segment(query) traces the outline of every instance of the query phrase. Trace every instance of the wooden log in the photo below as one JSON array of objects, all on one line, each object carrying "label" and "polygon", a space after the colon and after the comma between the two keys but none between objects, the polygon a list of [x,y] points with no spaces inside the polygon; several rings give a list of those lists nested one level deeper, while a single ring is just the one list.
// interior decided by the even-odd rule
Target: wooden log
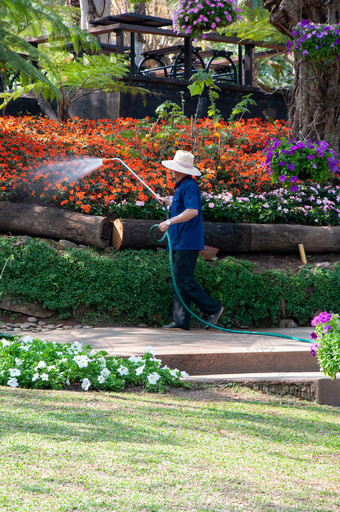
[{"label": "wooden log", "polygon": [[289,253],[298,251],[298,244],[303,244],[306,253],[317,253],[340,252],[340,226],[314,226],[279,224],[238,224],[204,223],[205,237],[205,242],[209,245],[217,247],[223,252],[235,252],[239,253],[246,252],[270,252]]},{"label": "wooden log", "polygon": [[46,207],[30,204],[20,203],[0,202],[0,232],[16,235],[25,235],[55,239],[66,239],[78,244],[82,244],[104,249],[111,243],[112,235],[112,224],[109,219],[98,216],[85,215],[80,213],[64,210],[52,207]]},{"label": "wooden log", "polygon": [[[298,251],[298,244],[303,244],[306,253],[317,253],[340,252],[340,226],[313,226],[278,224],[248,224],[216,223],[204,223],[205,245],[217,248],[222,252],[227,253],[270,252],[289,253]],[[165,247],[167,242],[158,243],[153,241],[150,235],[150,227],[161,222],[157,220],[126,219],[118,219],[114,221],[113,234],[113,247],[116,249],[135,248],[133,249]],[[162,233],[155,229],[154,234],[161,239]]]},{"label": "wooden log", "polygon": [[[112,242],[113,248],[117,250],[130,248],[131,249],[153,249],[157,247],[161,247],[165,248],[167,245],[167,239],[160,243],[155,242],[150,235],[150,229],[154,224],[158,224],[162,221],[160,220],[130,219],[116,219],[113,224],[113,233]],[[156,229],[152,232],[156,238],[161,239],[164,234],[160,230]]]}]

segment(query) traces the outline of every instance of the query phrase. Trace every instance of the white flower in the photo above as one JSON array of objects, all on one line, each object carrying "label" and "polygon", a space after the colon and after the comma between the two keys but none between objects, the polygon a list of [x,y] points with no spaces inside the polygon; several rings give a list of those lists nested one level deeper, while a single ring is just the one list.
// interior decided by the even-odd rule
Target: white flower
[{"label": "white flower", "polygon": [[85,355],[78,355],[74,357],[73,360],[78,364],[79,368],[84,368],[88,366],[89,358]]},{"label": "white flower", "polygon": [[15,362],[16,366],[18,366],[22,365],[23,361],[23,360],[19,358],[15,358]]},{"label": "white flower", "polygon": [[138,376],[142,374],[145,368],[145,365],[143,365],[139,367],[136,370],[136,375],[138,375]]},{"label": "white flower", "polygon": [[67,378],[66,383],[66,385],[70,386],[70,382]]},{"label": "white flower", "polygon": [[109,376],[111,372],[106,368],[103,368],[100,373],[100,375],[104,377],[105,378]]},{"label": "white flower", "polygon": [[32,378],[32,382],[35,382],[39,377],[39,373],[35,373]]},{"label": "white flower", "polygon": [[155,385],[160,378],[160,375],[157,373],[155,372],[151,374],[147,377],[150,384]]},{"label": "white flower", "polygon": [[91,385],[91,383],[89,379],[88,378],[84,378],[82,382],[82,385],[81,386],[84,391],[87,391]]},{"label": "white flower", "polygon": [[65,363],[69,360],[68,359],[64,357],[64,359],[63,357],[60,361],[61,363]]},{"label": "white flower", "polygon": [[129,359],[128,360],[134,363],[137,363],[141,361],[143,359],[139,356],[131,355]]},{"label": "white flower", "polygon": [[73,346],[73,350],[81,351],[83,344],[80,342],[74,342]]},{"label": "white flower", "polygon": [[120,366],[117,371],[121,375],[127,375],[129,374],[129,370],[128,368],[124,366]]},{"label": "white flower", "polygon": [[23,337],[22,340],[23,343],[31,343],[33,340],[32,336],[28,335],[27,335]]},{"label": "white flower", "polygon": [[189,378],[189,374],[187,372],[183,371],[181,373],[181,377],[185,379],[186,380],[190,379]]},{"label": "white flower", "polygon": [[102,357],[98,358],[98,362],[101,364],[102,368],[106,367],[106,365],[107,363],[105,358],[101,356]]},{"label": "white flower", "polygon": [[19,385],[18,380],[14,377],[13,377],[8,380],[7,385],[11,387],[18,387]]},{"label": "white flower", "polygon": [[45,368],[47,366],[45,361],[41,360],[35,368],[36,370],[40,368]]},{"label": "white flower", "polygon": [[21,345],[20,348],[22,350],[23,350],[27,352],[29,349],[29,347],[25,345]]},{"label": "white flower", "polygon": [[172,377],[177,378],[179,377],[178,373],[176,373],[180,371],[178,370],[169,370],[170,373]]},{"label": "white flower", "polygon": [[11,377],[19,376],[21,375],[21,371],[19,369],[15,368],[7,370],[9,371]]},{"label": "white flower", "polygon": [[160,369],[165,370],[170,370],[170,368],[166,365],[165,365]]},{"label": "white flower", "polygon": [[157,362],[158,366],[159,368],[162,362],[162,360],[160,359],[156,359],[158,358],[153,357],[151,360],[155,362]]},{"label": "white flower", "polygon": [[46,373],[42,373],[41,376],[42,381],[48,381],[49,379],[49,375]]},{"label": "white flower", "polygon": [[145,349],[146,354],[148,352],[153,354],[154,352],[154,351],[153,347],[149,346],[148,345]]},{"label": "white flower", "polygon": [[54,369],[55,369],[57,368],[53,365],[52,365],[47,368],[49,372],[50,371]]},{"label": "white flower", "polygon": [[95,356],[96,354],[96,350],[94,349],[92,349],[89,354],[91,356]]},{"label": "white flower", "polygon": [[8,339],[3,338],[0,340],[2,343],[3,347],[10,346],[11,344],[12,343],[7,340]]},{"label": "white flower", "polygon": [[104,383],[105,381],[105,377],[101,375],[99,375],[98,380],[99,383]]}]

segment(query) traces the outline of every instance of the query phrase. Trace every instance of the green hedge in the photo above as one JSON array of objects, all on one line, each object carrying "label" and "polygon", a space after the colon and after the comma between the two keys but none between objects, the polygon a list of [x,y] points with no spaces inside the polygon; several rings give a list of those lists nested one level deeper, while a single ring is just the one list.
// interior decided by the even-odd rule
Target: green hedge
[{"label": "green hedge", "polygon": [[[58,251],[47,242],[29,238],[23,244],[20,238],[10,237],[0,239],[0,295],[9,295],[14,300],[24,302],[38,302],[64,319],[71,315],[87,315],[87,321],[105,319],[119,325],[136,325],[143,323],[153,326],[159,325],[171,319],[172,303],[171,278],[167,251],[128,250],[109,254],[101,254],[94,250],[75,249]],[[318,310],[340,312],[340,265],[335,266],[335,270],[305,267],[296,275],[275,270],[255,273],[253,263],[229,257],[210,263],[199,259],[196,269],[197,280],[211,295],[225,306],[224,325],[229,326],[237,324],[254,326],[277,325],[280,317],[281,303],[284,298],[287,317],[295,319],[298,324],[307,325]]]}]

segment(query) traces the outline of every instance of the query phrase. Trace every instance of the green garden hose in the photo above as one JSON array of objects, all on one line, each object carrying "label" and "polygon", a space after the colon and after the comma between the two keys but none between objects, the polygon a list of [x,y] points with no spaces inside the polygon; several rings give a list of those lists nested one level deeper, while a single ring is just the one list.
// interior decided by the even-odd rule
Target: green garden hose
[{"label": "green garden hose", "polygon": [[[202,323],[206,325],[215,329],[227,332],[233,333],[255,335],[270,336],[288,339],[308,343],[312,343],[312,341],[300,338],[288,336],[280,334],[269,333],[250,331],[238,330],[234,330],[221,327],[212,324],[204,320],[198,316],[192,311],[187,306],[182,298],[176,282],[173,266],[173,261],[171,240],[167,229],[166,231],[161,239],[157,239],[153,234],[153,230],[159,226],[157,223],[150,228],[150,234],[153,240],[159,243],[163,241],[167,238],[168,240],[168,245],[171,275],[173,287],[180,301],[183,306],[191,315]],[[168,218],[168,212],[166,209],[167,216]]]}]

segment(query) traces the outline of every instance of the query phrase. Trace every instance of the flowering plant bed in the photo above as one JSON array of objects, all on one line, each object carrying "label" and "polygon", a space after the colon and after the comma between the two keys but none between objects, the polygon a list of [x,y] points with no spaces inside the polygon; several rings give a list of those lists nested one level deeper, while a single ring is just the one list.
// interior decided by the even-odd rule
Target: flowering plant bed
[{"label": "flowering plant bed", "polygon": [[311,351],[312,355],[317,357],[321,368],[325,375],[329,376],[333,379],[336,378],[336,374],[340,372],[340,315],[334,313],[322,312],[312,320],[311,325],[315,327],[315,331],[310,335],[315,341],[311,347]]},{"label": "flowering plant bed", "polygon": [[312,142],[311,140],[301,141],[294,139],[289,140],[285,139],[278,140],[274,138],[269,143],[265,151],[267,153],[266,164],[269,174],[272,178],[273,182],[281,182],[284,187],[288,188],[293,192],[297,192],[298,188],[298,182],[302,180],[309,180],[313,182],[320,183],[326,182],[336,175],[339,176],[339,164],[335,153],[326,141]]},{"label": "flowering plant bed", "polygon": [[288,47],[290,51],[295,51],[305,59],[317,61],[330,61],[335,58],[340,59],[340,24],[334,24],[336,25],[314,23],[308,20],[302,20],[295,28],[292,32],[293,40],[288,42]]},{"label": "flowering plant bed", "polygon": [[20,118],[2,117],[0,132],[0,201],[25,202],[112,217],[164,218],[164,210],[133,176],[127,174],[118,162],[103,166],[87,175],[59,174],[58,179],[46,166],[43,173],[39,168],[51,161],[65,161],[69,158],[98,157],[119,157],[160,195],[169,195],[173,193],[174,182],[171,173],[161,165],[161,161],[171,158],[177,149],[194,150],[196,163],[202,173],[198,183],[203,195],[203,214],[206,221],[279,223],[283,222],[318,225],[339,224],[339,188],[338,184],[321,186],[312,184],[300,187],[298,195],[282,187],[282,181],[273,186],[265,165],[266,156],[262,153],[269,139],[288,138],[288,128],[285,123],[276,121],[271,123],[258,119],[229,123],[224,121],[214,122],[209,119],[199,120],[192,129],[187,119],[176,120],[173,127],[166,119],[155,122],[149,119],[85,120],[73,119],[63,124],[48,119],[24,116]]},{"label": "flowering plant bed", "polygon": [[190,37],[201,37],[203,32],[206,32],[227,26],[241,18],[238,14],[241,10],[237,5],[236,0],[179,0],[178,4],[174,11],[173,20],[174,29],[178,32],[183,32],[192,36]]},{"label": "flowering plant bed", "polygon": [[165,391],[168,386],[189,386],[183,379],[189,378],[186,372],[171,369],[166,366],[161,367],[161,360],[154,358],[152,347],[147,347],[145,354],[141,357],[132,356],[128,359],[108,358],[105,351],[97,352],[88,345],[83,347],[80,342],[62,344],[43,340],[29,336],[7,336],[0,339],[0,385],[15,387],[43,389],[61,389],[79,383],[84,391],[92,390],[115,391],[121,391],[127,386],[142,386],[146,391],[160,392]]}]

